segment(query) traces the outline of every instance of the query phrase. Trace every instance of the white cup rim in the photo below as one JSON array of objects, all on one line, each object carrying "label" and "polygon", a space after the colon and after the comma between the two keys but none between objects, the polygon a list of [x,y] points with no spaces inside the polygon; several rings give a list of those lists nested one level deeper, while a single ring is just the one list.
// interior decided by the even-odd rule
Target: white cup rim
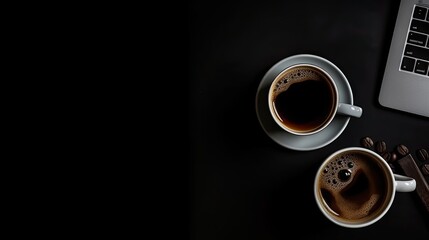
[{"label": "white cup rim", "polygon": [[[271,83],[268,94],[268,107],[272,118],[276,123],[280,127],[284,130],[292,134],[304,136],[308,135],[312,135],[317,133],[325,129],[332,122],[335,117],[337,113],[339,102],[339,94],[337,86],[334,80],[330,74],[322,68],[314,64],[308,63],[299,63],[290,66],[284,69],[277,74]],[[297,131],[287,127],[278,119],[277,115],[274,110],[273,102],[271,101],[273,88],[275,87],[276,79],[285,72],[297,67],[312,67],[320,71],[326,76],[334,90],[335,98],[335,102],[333,108],[334,109],[328,118],[323,125],[316,129],[312,131],[307,132],[303,132]]]}]

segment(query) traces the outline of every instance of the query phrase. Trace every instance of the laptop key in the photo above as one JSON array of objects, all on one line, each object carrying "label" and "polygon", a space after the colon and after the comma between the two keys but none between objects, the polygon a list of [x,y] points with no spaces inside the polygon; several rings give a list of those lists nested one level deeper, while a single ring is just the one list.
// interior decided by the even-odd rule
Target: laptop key
[{"label": "laptop key", "polygon": [[425,20],[425,17],[427,10],[426,8],[416,6],[414,10],[413,18],[422,19],[420,20]]},{"label": "laptop key", "polygon": [[403,57],[401,67],[402,70],[408,71],[412,72],[414,69],[415,59],[410,58],[406,57]]},{"label": "laptop key", "polygon": [[424,47],[426,43],[427,39],[427,37],[426,35],[412,32],[409,32],[408,38],[407,42],[422,46]]},{"label": "laptop key", "polygon": [[411,23],[410,30],[422,33],[429,34],[429,22],[422,21],[413,19]]},{"label": "laptop key", "polygon": [[407,44],[405,48],[404,55],[424,60],[429,61],[429,49],[420,47]]},{"label": "laptop key", "polygon": [[416,66],[415,67],[415,71],[413,72],[425,75],[427,74],[428,70],[429,63],[424,61],[417,60]]}]

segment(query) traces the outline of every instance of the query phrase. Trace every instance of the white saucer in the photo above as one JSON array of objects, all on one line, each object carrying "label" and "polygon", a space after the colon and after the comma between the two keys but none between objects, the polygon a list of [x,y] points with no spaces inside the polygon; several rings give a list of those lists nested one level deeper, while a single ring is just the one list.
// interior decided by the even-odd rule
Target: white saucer
[{"label": "white saucer", "polygon": [[262,79],[257,91],[256,98],[256,110],[257,116],[262,127],[269,137],[270,137],[277,143],[284,147],[295,150],[304,151],[312,150],[324,147],[335,140],[345,129],[350,119],[350,116],[336,115],[330,125],[320,132],[311,135],[303,136],[294,135],[287,132],[280,128],[271,117],[268,106],[268,91],[271,83],[277,74],[289,66],[302,63],[310,63],[319,66],[328,72],[333,78],[337,86],[339,94],[339,102],[353,104],[353,96],[351,88],[345,76],[338,67],[329,61],[321,57],[308,54],[299,54],[283,59],[270,68]]}]

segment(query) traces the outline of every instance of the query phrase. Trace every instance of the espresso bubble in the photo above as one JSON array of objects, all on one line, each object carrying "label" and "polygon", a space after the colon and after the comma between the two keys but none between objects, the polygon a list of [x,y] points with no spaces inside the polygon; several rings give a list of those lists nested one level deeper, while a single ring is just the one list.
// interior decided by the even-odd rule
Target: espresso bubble
[{"label": "espresso bubble", "polygon": [[343,169],[338,172],[338,177],[341,181],[345,181],[349,180],[349,179],[351,176],[351,171],[347,169]]}]

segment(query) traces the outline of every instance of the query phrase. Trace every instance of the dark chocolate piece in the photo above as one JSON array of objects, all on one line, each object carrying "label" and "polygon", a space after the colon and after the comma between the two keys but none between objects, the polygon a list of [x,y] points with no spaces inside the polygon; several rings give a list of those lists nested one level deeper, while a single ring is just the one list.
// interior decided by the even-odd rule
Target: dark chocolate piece
[{"label": "dark chocolate piece", "polygon": [[406,176],[413,177],[416,181],[416,191],[418,195],[425,207],[428,212],[429,212],[429,186],[422,173],[415,162],[414,158],[409,154],[404,157],[400,159],[397,161],[399,165],[402,169]]},{"label": "dark chocolate piece", "polygon": [[429,175],[429,164],[424,164],[423,166],[422,164],[421,170],[424,175]]}]

